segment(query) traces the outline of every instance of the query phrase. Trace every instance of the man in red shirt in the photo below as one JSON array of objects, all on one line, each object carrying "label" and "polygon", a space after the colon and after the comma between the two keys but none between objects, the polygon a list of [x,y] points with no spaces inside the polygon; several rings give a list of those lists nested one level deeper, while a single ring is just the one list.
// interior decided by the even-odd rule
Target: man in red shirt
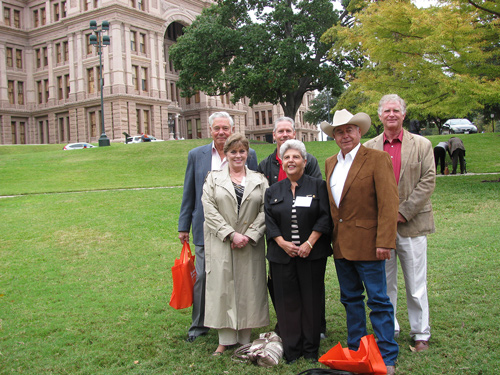
[{"label": "man in red shirt", "polygon": [[[281,145],[286,141],[292,139],[296,139],[295,123],[294,120],[288,117],[280,117],[274,122],[273,138],[275,141],[277,146],[274,152],[260,162],[258,167],[258,171],[264,174],[267,179],[270,186],[277,182],[287,178],[286,174],[283,169],[281,160],[279,158]],[[321,171],[317,160],[312,154],[307,154],[307,163],[304,173],[313,177],[322,178]]]},{"label": "man in red shirt", "polygon": [[[406,103],[396,94],[385,95],[380,101],[378,110],[379,118],[384,126],[384,133],[363,144],[367,147],[387,151],[391,157],[399,194],[398,231],[396,249],[391,251],[391,259],[386,262],[387,290],[396,314],[397,302],[397,259],[399,258],[405,279],[408,313],[410,324],[410,335],[415,341],[416,352],[428,350],[430,337],[429,310],[427,291],[427,235],[435,231],[432,207],[430,199],[435,187],[435,165],[432,145],[430,141],[424,137],[412,134],[403,128],[403,122],[406,115]],[[400,328],[397,319],[395,319],[395,336],[399,335]]]}]

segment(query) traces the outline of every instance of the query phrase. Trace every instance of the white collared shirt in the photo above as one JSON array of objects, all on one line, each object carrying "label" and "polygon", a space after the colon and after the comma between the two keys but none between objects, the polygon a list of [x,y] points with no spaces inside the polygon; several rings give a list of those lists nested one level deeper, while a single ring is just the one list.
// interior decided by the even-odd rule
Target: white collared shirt
[{"label": "white collared shirt", "polygon": [[211,161],[212,159],[211,166],[211,170],[221,170],[227,163],[226,157],[225,156],[222,160],[215,146],[214,142],[212,142],[212,156]]},{"label": "white collared shirt", "polygon": [[361,145],[359,144],[344,157],[341,151],[337,154],[337,163],[329,181],[330,185],[331,192],[337,207],[339,207],[340,201],[345,183],[347,176],[352,165],[354,159]]}]

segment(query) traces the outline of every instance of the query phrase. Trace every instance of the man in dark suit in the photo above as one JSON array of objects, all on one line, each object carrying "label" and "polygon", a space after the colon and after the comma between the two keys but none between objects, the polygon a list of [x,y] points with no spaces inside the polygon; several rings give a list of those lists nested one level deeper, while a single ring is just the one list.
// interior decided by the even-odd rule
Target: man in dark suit
[{"label": "man in dark suit", "polygon": [[332,125],[324,121],[321,125],[322,130],[336,141],[340,149],[339,153],[327,159],[325,163],[325,171],[328,188],[331,213],[334,225],[333,238],[335,264],[341,292],[341,301],[346,309],[348,337],[347,343],[350,350],[358,350],[362,336],[367,335],[365,306],[363,293],[365,289],[368,297],[367,305],[371,308],[370,318],[380,351],[387,368],[387,374],[395,374],[395,364],[399,350],[398,345],[394,339],[394,310],[386,290],[385,260],[390,258],[391,251],[396,245],[398,197],[397,187],[389,155],[384,152],[368,149],[360,144],[361,136],[369,130],[371,123],[370,117],[364,113],[353,115],[344,109],[335,113]]},{"label": "man in dark suit", "polygon": [[[204,326],[205,294],[205,266],[204,235],[203,231],[204,215],[201,201],[202,189],[207,173],[212,170],[219,170],[227,163],[223,150],[224,144],[229,136],[234,132],[234,121],[227,112],[215,112],[209,118],[210,130],[213,142],[209,144],[195,148],[189,152],[185,176],[183,194],[178,225],[179,238],[182,243],[189,240],[189,233],[192,226],[196,260],[195,264],[197,276],[193,296],[192,324],[188,331],[187,341],[192,342],[198,337],[207,333],[209,329]],[[250,149],[247,163],[248,169],[257,170],[257,157],[254,150]]]}]

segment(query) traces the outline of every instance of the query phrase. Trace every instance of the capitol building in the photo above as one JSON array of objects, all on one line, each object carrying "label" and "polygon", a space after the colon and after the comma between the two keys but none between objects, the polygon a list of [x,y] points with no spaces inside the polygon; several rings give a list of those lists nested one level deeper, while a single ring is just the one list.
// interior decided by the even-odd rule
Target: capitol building
[{"label": "capitol building", "polygon": [[[163,140],[209,138],[208,117],[215,111],[228,111],[234,119],[237,132],[245,133],[249,139],[272,142],[272,121],[284,114],[281,106],[263,103],[250,107],[247,98],[232,105],[230,95],[208,96],[201,92],[190,98],[182,98],[176,84],[179,75],[169,58],[169,49],[182,33],[183,27],[191,24],[204,7],[209,7],[212,1],[194,0],[170,1],[158,0],[0,0],[0,14],[0,144],[47,144],[77,142],[97,142],[101,134],[101,105],[100,64],[98,50],[90,41],[93,32],[88,25],[95,20],[99,26],[105,21],[109,21],[109,30],[102,33],[109,36],[110,44],[102,48],[103,104],[105,132],[111,142],[124,142],[124,132],[132,135],[147,133]],[[315,94],[307,92],[296,117],[297,140],[314,141],[318,136],[316,125],[303,122],[303,116]]]}]

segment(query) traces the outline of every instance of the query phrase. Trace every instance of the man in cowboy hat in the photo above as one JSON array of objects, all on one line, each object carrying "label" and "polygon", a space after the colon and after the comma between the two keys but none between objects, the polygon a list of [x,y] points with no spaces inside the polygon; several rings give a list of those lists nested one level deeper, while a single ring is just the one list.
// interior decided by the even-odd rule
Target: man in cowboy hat
[{"label": "man in cowboy hat", "polygon": [[366,148],[360,144],[361,136],[367,132],[371,125],[370,117],[365,113],[352,114],[345,109],[335,112],[333,123],[321,122],[321,129],[335,140],[340,149],[339,153],[327,159],[325,163],[326,180],[328,185],[331,215],[334,223],[333,238],[335,266],[341,291],[341,301],[346,310],[349,349],[358,350],[362,336],[367,335],[365,307],[363,292],[366,288],[368,299],[367,303],[371,310],[370,317],[373,329],[378,339],[378,345],[389,375],[395,373],[395,363],[400,349],[394,339],[394,310],[386,291],[385,260],[390,258],[391,251],[396,245],[398,193],[390,158],[387,153]]}]

